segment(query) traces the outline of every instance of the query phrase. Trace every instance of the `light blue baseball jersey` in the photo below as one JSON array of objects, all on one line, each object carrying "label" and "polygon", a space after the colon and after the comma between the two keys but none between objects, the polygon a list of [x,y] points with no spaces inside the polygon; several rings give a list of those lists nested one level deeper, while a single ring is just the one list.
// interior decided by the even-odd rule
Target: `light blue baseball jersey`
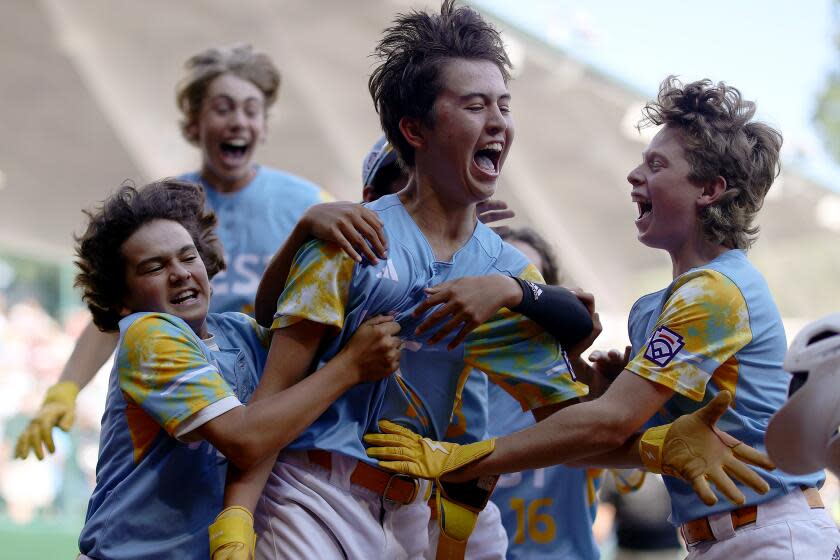
[{"label": "light blue baseball jersey", "polygon": [[245,187],[235,193],[220,193],[203,181],[198,171],[184,175],[182,179],[203,184],[208,206],[215,212],[218,219],[217,234],[222,243],[226,257],[227,269],[219,273],[212,279],[213,293],[211,300],[211,312],[235,311],[253,315],[254,298],[261,278],[269,260],[285,241],[304,212],[314,204],[332,200],[331,196],[312,183],[289,173],[259,165],[254,179]]},{"label": "light blue baseball jersey", "polygon": [[86,556],[118,560],[158,558],[189,559],[209,557],[208,526],[222,507],[226,460],[207,441],[182,441],[178,439],[200,413],[206,421],[246,402],[256,386],[266,359],[269,333],[249,317],[239,313],[209,314],[206,323],[212,336],[212,352],[181,319],[168,314],[137,313],[120,320],[120,338],[111,375],[101,433],[95,487],[89,503],[86,520],[79,539],[79,549]]},{"label": "light blue baseball jersey", "polygon": [[[764,451],[764,436],[770,418],[786,400],[790,376],[781,366],[787,347],[781,318],[765,280],[740,250],[729,250],[704,266],[690,270],[676,278],[666,289],[644,296],[634,304],[629,319],[629,334],[634,356],[626,368],[651,381],[672,388],[677,393],[654,418],[655,425],[665,424],[684,414],[695,411],[725,388],[733,395],[733,403],[718,423],[718,427],[757,449]],[[664,477],[672,502],[671,522],[677,524],[735,507],[721,496],[716,506],[705,506],[686,483],[671,477]],[[779,470],[768,472],[758,469],[770,486],[770,491],[762,496],[739,484],[746,497],[746,505],[765,502],[801,486],[815,486],[823,482],[823,473],[800,476],[789,475]]]},{"label": "light blue baseball jersey", "polygon": [[334,356],[366,317],[393,312],[402,329],[400,335],[406,342],[398,373],[383,380],[354,387],[332,405],[289,449],[321,449],[337,452],[374,464],[366,455],[361,436],[377,429],[380,418],[395,421],[425,436],[442,440],[449,425],[456,396],[471,370],[478,368],[515,397],[524,411],[585,395],[586,387],[573,381],[568,371],[555,369],[563,361],[556,341],[531,320],[505,309],[470,334],[453,352],[446,349],[446,341],[432,346],[425,343],[433,332],[417,337],[413,332],[427,314],[414,319],[412,312],[425,298],[424,288],[469,275],[501,274],[539,280],[541,276],[519,251],[504,243],[490,228],[478,223],[471,237],[449,262],[437,262],[429,244],[396,195],[386,195],[368,206],[381,217],[389,243],[389,258],[374,265],[352,261],[340,248],[314,240],[305,245],[297,254],[284,291],[279,300],[273,328],[283,328],[304,319],[334,327],[338,333],[319,356],[322,363]]},{"label": "light blue baseball jersey", "polygon": [[[596,508],[596,497],[601,478],[601,471],[597,469],[584,469],[556,466],[502,475],[491,498],[500,510],[502,523],[508,536],[507,559],[536,559],[597,560],[600,556],[592,531]],[[535,423],[532,414],[522,412],[512,398],[492,385],[489,389],[489,436],[500,437],[529,427]]]}]

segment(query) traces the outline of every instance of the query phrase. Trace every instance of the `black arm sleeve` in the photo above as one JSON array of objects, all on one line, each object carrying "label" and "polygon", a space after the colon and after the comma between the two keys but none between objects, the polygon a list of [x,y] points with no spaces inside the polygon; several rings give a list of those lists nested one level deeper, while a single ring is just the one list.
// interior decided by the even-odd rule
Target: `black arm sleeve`
[{"label": "black arm sleeve", "polygon": [[558,286],[538,284],[519,278],[513,278],[519,283],[523,293],[522,302],[511,310],[522,314],[535,322],[557,339],[562,347],[569,348],[587,337],[593,329],[593,324],[587,308],[573,293],[566,289]]}]

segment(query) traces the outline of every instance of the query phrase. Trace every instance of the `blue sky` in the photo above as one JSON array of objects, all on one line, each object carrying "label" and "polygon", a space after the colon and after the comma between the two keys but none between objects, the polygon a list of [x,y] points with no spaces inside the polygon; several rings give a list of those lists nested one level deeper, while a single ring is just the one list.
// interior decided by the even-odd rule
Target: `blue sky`
[{"label": "blue sky", "polygon": [[832,41],[834,21],[831,0],[706,0],[702,2],[688,2],[680,0],[475,0],[475,4],[550,42],[580,60],[648,95],[654,95],[661,79],[668,74],[677,74],[686,80],[707,77],[732,83],[740,89],[746,98],[757,100],[760,118],[780,127],[785,137],[784,159],[829,187],[840,190],[840,168],[825,153],[811,121],[818,94],[824,86],[827,74],[838,63]]}]

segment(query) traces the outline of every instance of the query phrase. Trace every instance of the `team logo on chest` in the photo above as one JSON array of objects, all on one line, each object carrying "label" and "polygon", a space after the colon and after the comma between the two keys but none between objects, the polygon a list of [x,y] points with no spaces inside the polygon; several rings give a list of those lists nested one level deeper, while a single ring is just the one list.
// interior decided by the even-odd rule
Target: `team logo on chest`
[{"label": "team logo on chest", "polygon": [[653,332],[644,355],[644,357],[660,367],[666,366],[678,353],[684,346],[684,341],[683,337],[664,326],[661,326]]},{"label": "team logo on chest", "polygon": [[391,259],[387,259],[384,267],[375,273],[376,278],[387,279],[395,282],[399,281],[396,269]]}]

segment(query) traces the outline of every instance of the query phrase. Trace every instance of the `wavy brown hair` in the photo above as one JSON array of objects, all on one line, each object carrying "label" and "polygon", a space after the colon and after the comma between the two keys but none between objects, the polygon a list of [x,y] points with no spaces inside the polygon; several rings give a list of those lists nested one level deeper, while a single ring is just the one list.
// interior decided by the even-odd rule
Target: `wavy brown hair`
[{"label": "wavy brown hair", "polygon": [[90,218],[85,232],[76,238],[76,264],[79,269],[74,285],[82,289],[83,298],[92,314],[95,325],[102,331],[116,331],[121,317],[122,303],[126,295],[126,265],[121,245],[142,226],[156,220],[171,220],[179,223],[189,232],[206,268],[210,278],[225,268],[222,246],[215,233],[216,218],[214,213],[206,209],[204,192],[200,185],[176,179],[165,179],[137,189],[126,182],[94,211],[83,211]]},{"label": "wavy brown hair", "polygon": [[662,81],[657,99],[648,103],[643,110],[644,117],[638,126],[663,125],[680,130],[684,150],[691,169],[688,179],[698,185],[709,184],[721,175],[726,181],[726,191],[716,203],[705,208],[700,216],[706,238],[729,248],[748,249],[756,239],[759,228],[752,223],[763,203],[766,194],[780,171],[779,154],[783,139],[779,132],[765,123],[754,121],[755,103],[743,99],[739,90],[722,82],[715,84],[707,79],[683,84],[673,75]]},{"label": "wavy brown hair", "polygon": [[397,15],[392,26],[386,29],[373,54],[382,62],[375,69],[369,79],[368,86],[384,132],[388,140],[395,148],[401,161],[410,169],[414,164],[414,150],[403,136],[399,128],[399,122],[404,117],[418,118],[429,127],[434,124],[433,105],[442,88],[440,80],[444,63],[455,58],[490,61],[498,67],[506,83],[509,79],[510,63],[499,32],[489,24],[475,11],[467,7],[455,7],[453,0],[445,0],[438,15],[419,10]]},{"label": "wavy brown hair", "polygon": [[176,90],[176,102],[184,117],[180,123],[183,136],[192,144],[196,144],[198,140],[195,134],[190,132],[190,127],[197,119],[209,85],[218,76],[229,73],[253,84],[261,91],[264,97],[266,113],[276,100],[281,82],[280,73],[270,57],[266,53],[255,52],[250,45],[236,45],[228,47],[210,48],[189,58],[185,64],[186,74],[179,83]]}]

